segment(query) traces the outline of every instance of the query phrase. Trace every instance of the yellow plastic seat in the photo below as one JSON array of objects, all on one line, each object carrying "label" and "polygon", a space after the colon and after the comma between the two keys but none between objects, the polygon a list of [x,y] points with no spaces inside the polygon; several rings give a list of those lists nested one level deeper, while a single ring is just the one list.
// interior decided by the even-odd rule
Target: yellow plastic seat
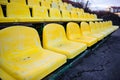
[{"label": "yellow plastic seat", "polygon": [[113,32],[113,29],[108,28],[107,24],[105,23],[107,22],[102,22],[101,27],[102,25],[102,28],[104,31],[105,32],[109,35],[110,34]]},{"label": "yellow plastic seat", "polygon": [[57,3],[58,2],[52,2],[51,5],[52,8],[56,8],[59,9],[59,7]]},{"label": "yellow plastic seat", "polygon": [[82,35],[81,30],[82,29],[80,29],[78,24],[73,22],[69,22],[67,25],[66,31],[67,35],[67,38],[70,40],[80,42],[87,44],[88,48],[89,47],[93,45],[97,42],[97,39],[95,38],[90,37]]},{"label": "yellow plastic seat", "polygon": [[28,6],[32,7],[35,6],[40,6],[40,1],[38,0],[27,0],[28,2]]},{"label": "yellow plastic seat", "polygon": [[72,11],[73,6],[70,4],[64,2],[63,4],[65,5],[67,10],[70,11]]},{"label": "yellow plastic seat", "polygon": [[72,20],[71,17],[70,12],[67,10],[63,10],[61,11],[62,13],[62,17],[63,21],[68,21]]},{"label": "yellow plastic seat", "polygon": [[0,4],[2,5],[6,5],[8,2],[8,0],[0,0]]},{"label": "yellow plastic seat", "polygon": [[29,7],[23,4],[15,3],[11,3],[7,4],[7,11],[6,11],[8,19],[9,18],[14,18],[14,19],[18,21],[16,22],[32,22],[36,21],[33,17],[32,19],[30,12]]},{"label": "yellow plastic seat", "polygon": [[61,21],[62,19],[61,14],[59,9],[55,8],[50,8],[49,11],[49,16],[51,21]]},{"label": "yellow plastic seat", "polygon": [[0,7],[0,23],[6,23],[10,22],[14,22],[17,21],[13,18],[4,17],[2,7],[1,9],[1,4]]},{"label": "yellow plastic seat", "polygon": [[108,21],[107,24],[108,22],[108,27],[110,28],[114,31],[118,29],[119,27],[120,26],[116,26],[112,24],[112,21]]},{"label": "yellow plastic seat", "polygon": [[84,9],[80,8],[82,9],[80,9],[81,13],[84,13]]},{"label": "yellow plastic seat", "polygon": [[70,9],[73,11],[77,11],[77,8],[73,7]]},{"label": "yellow plastic seat", "polygon": [[111,27],[107,21],[105,21],[103,26],[104,26],[106,31],[109,32],[110,35],[113,31],[115,31],[112,26]]},{"label": "yellow plastic seat", "polygon": [[71,41],[67,39],[65,32],[65,31],[62,25],[53,23],[46,25],[43,29],[43,47],[50,50],[61,53],[62,54],[66,55],[68,59],[71,59],[83,52],[87,47],[87,45],[82,43],[76,42]]},{"label": "yellow plastic seat", "polygon": [[66,10],[66,6],[62,4],[59,4],[60,11],[61,10]]},{"label": "yellow plastic seat", "polygon": [[106,24],[106,28],[111,31],[111,33],[115,31],[116,30],[114,26],[113,28],[112,22],[106,21],[105,24]]},{"label": "yellow plastic seat", "polygon": [[78,15],[76,11],[71,11],[71,19],[72,17],[73,21],[76,20],[74,21],[79,20]]},{"label": "yellow plastic seat", "polygon": [[89,13],[84,13],[84,19],[90,20],[94,20],[91,18],[91,14]]},{"label": "yellow plastic seat", "polygon": [[[101,31],[101,33],[105,35],[105,37],[109,35],[109,31],[104,30],[103,25],[103,23],[101,22],[99,22],[96,24],[95,22],[96,26],[100,26],[99,27]],[[99,24],[100,25],[96,25],[98,24]]]},{"label": "yellow plastic seat", "polygon": [[48,9],[52,8],[51,7],[50,3],[51,5],[51,2],[47,1],[41,1],[41,6],[43,6],[47,8]]},{"label": "yellow plastic seat", "polygon": [[92,23],[94,22],[89,22],[90,28],[91,28],[91,32],[96,34],[96,33],[104,36],[105,38],[108,34],[102,31],[101,28],[101,24],[98,22]]},{"label": "yellow plastic seat", "polygon": [[84,17],[83,13],[79,12],[78,13],[78,18],[81,20],[85,19],[84,18]]},{"label": "yellow plastic seat", "polygon": [[10,0],[10,3],[17,3],[26,5],[26,0]]},{"label": "yellow plastic seat", "polygon": [[32,16],[34,19],[38,19],[40,21],[44,21],[49,19],[48,13],[48,9],[45,7],[39,7],[41,6],[37,7],[39,6],[34,6],[32,9]]},{"label": "yellow plastic seat", "polygon": [[15,79],[7,73],[2,69],[0,67],[0,80],[17,80]]},{"label": "yellow plastic seat", "polygon": [[[66,62],[66,56],[50,51],[42,48],[41,45],[40,40],[38,34],[36,30],[32,28],[24,26],[13,26],[0,30],[0,67],[17,80],[40,80],[55,70]],[[3,76],[4,78],[4,75]]]},{"label": "yellow plastic seat", "polygon": [[103,35],[95,33],[92,33],[90,28],[89,24],[85,22],[81,22],[80,26],[81,28],[82,34],[88,36],[93,37],[98,39],[98,41],[103,39],[105,37]]},{"label": "yellow plastic seat", "polygon": [[91,14],[91,19],[96,20],[97,19],[94,14]]},{"label": "yellow plastic seat", "polygon": [[54,2],[61,2],[61,0],[51,0]]}]

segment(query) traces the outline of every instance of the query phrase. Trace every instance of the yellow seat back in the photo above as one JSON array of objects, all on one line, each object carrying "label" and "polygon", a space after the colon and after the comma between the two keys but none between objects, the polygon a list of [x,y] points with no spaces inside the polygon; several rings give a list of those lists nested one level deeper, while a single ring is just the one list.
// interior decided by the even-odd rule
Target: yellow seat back
[{"label": "yellow seat back", "polygon": [[112,21],[108,21],[108,24],[110,27],[113,26]]},{"label": "yellow seat back", "polygon": [[38,0],[28,0],[28,4],[30,7],[35,6],[40,6],[40,1]]},{"label": "yellow seat back", "polygon": [[58,3],[56,2],[52,2],[51,5],[52,8],[59,8],[58,5]]},{"label": "yellow seat back", "polygon": [[89,22],[90,27],[91,31],[92,33],[93,31],[93,33],[97,31],[96,28],[96,27],[95,23],[91,22]]},{"label": "yellow seat back", "polygon": [[84,13],[84,11],[81,7],[80,12],[83,13]]},{"label": "yellow seat back", "polygon": [[84,17],[83,13],[79,12],[78,13],[78,18],[80,19],[84,19]]},{"label": "yellow seat back", "polygon": [[0,30],[0,39],[1,37],[0,42],[0,54],[6,55],[12,53],[12,54],[16,54],[22,51],[24,51],[28,49],[39,48],[41,47],[39,37],[37,34],[38,34],[35,29],[29,27],[21,26],[14,26],[10,27]]},{"label": "yellow seat back", "polygon": [[46,48],[47,45],[55,45],[59,44],[63,41],[67,39],[66,36],[63,26],[59,24],[51,23],[52,24],[48,24],[44,27],[43,32],[43,46]]},{"label": "yellow seat back", "polygon": [[0,0],[0,4],[5,5],[8,3],[8,0]]},{"label": "yellow seat back", "polygon": [[52,19],[57,18],[61,18],[61,14],[59,9],[55,8],[50,8],[49,10],[50,14],[50,18],[54,18]]},{"label": "yellow seat back", "polygon": [[88,13],[84,13],[84,18],[86,19],[90,19],[90,14]]},{"label": "yellow seat back", "polygon": [[48,12],[47,8],[43,7],[34,6],[32,12],[32,16],[36,18],[40,18],[43,19],[48,18]]},{"label": "yellow seat back", "polygon": [[15,20],[17,19],[5,17],[3,13],[3,11],[1,5],[0,6],[0,23],[13,22],[17,21]]},{"label": "yellow seat back", "polygon": [[68,39],[72,39],[82,36],[82,33],[81,32],[78,24],[74,22],[69,22],[67,25],[67,26],[66,30]]},{"label": "yellow seat back", "polygon": [[60,11],[61,10],[66,10],[66,6],[62,4],[59,4]]},{"label": "yellow seat back", "polygon": [[100,26],[99,22],[95,22],[94,27],[95,25],[96,31],[96,32],[100,32],[101,31],[100,28],[101,24]]},{"label": "yellow seat back", "polygon": [[0,67],[0,80],[17,80],[15,79],[7,73],[2,69]]},{"label": "yellow seat back", "polygon": [[74,19],[78,19],[78,15],[76,11],[71,11],[71,18]]},{"label": "yellow seat back", "polygon": [[23,4],[26,4],[26,0],[10,0],[10,2]]},{"label": "yellow seat back", "polygon": [[71,18],[70,12],[67,10],[62,10],[62,17],[63,19],[70,18]]},{"label": "yellow seat back", "polygon": [[94,13],[94,18],[97,19],[97,15],[95,14]]},{"label": "yellow seat back", "polygon": [[51,8],[51,7],[50,3],[52,2],[46,1],[41,1],[41,6],[43,6],[47,8],[47,9]]},{"label": "yellow seat back", "polygon": [[1,5],[0,6],[0,18],[4,18],[4,17]]},{"label": "yellow seat back", "polygon": [[6,10],[7,17],[20,18],[30,18],[31,17],[30,14],[29,7],[25,5],[17,3],[11,3],[7,4],[7,12]]},{"label": "yellow seat back", "polygon": [[81,22],[80,26],[81,28],[81,30],[83,34],[90,33],[91,31],[89,24],[86,22]]}]

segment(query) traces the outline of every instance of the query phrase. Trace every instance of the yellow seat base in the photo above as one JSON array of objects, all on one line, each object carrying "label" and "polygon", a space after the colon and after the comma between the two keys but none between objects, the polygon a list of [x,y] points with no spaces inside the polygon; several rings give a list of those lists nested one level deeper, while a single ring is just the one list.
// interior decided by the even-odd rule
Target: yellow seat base
[{"label": "yellow seat base", "polygon": [[93,38],[97,38],[98,41],[102,40],[104,37],[104,35],[100,34],[87,33],[85,33],[84,36],[93,37]]},{"label": "yellow seat base", "polygon": [[71,59],[83,52],[83,51],[87,49],[87,46],[85,44],[77,42],[70,41],[66,41],[68,42],[65,42],[58,44],[54,46],[47,46],[47,49],[49,49],[53,51],[58,52],[62,54],[67,56],[68,59]]},{"label": "yellow seat base", "polygon": [[[66,62],[66,56],[59,54],[57,54],[53,52],[45,50],[41,51],[42,50],[31,50],[29,51],[21,52],[21,54],[19,55],[13,56],[13,54],[5,56],[4,57],[0,59],[1,64],[0,66],[4,69],[10,74],[14,77],[17,79],[15,80],[39,80],[43,78],[47,75],[55,70],[59,67]],[[10,56],[12,57],[9,57]]]},{"label": "yellow seat base", "polygon": [[4,70],[0,68],[0,80],[17,80],[15,79],[4,71]]},{"label": "yellow seat base", "polygon": [[43,47],[45,48],[59,53],[62,54],[66,55],[68,59],[72,59],[73,58],[82,52],[86,49],[87,49],[87,45],[82,43],[76,42],[71,41],[67,39],[67,37],[65,33],[64,27],[63,26],[59,24],[52,23],[47,25],[46,25],[43,30]]},{"label": "yellow seat base", "polygon": [[13,26],[0,30],[0,67],[17,80],[40,80],[52,72],[65,63],[67,58],[65,57],[67,56],[63,55],[50,51],[43,49],[41,45],[39,37],[37,31],[33,28],[28,27],[24,26]]},{"label": "yellow seat base", "polygon": [[80,42],[87,44],[88,47],[90,47],[96,43],[97,43],[97,38],[94,38],[86,36],[79,36],[81,37],[77,37],[73,39],[70,40]]}]

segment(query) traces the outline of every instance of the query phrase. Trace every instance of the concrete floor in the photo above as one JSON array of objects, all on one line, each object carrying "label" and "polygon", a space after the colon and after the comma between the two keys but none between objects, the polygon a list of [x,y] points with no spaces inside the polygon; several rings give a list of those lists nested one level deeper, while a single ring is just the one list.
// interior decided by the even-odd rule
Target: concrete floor
[{"label": "concrete floor", "polygon": [[69,69],[59,77],[58,76],[57,80],[120,80],[120,29],[118,30],[112,34],[110,38],[98,48],[93,52],[92,53],[92,54],[84,58],[83,59],[83,60],[79,62],[75,65]]}]

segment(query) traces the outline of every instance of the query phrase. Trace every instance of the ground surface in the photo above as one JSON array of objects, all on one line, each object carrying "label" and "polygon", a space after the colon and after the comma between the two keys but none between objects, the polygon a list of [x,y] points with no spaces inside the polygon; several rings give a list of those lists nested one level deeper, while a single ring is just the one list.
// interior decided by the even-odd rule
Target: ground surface
[{"label": "ground surface", "polygon": [[77,63],[76,65],[72,67],[64,73],[59,77],[58,78],[57,80],[120,80],[120,29],[118,30],[112,34],[110,38],[98,48],[93,52],[92,53],[92,54],[87,57],[83,58],[83,60],[82,61]]}]

